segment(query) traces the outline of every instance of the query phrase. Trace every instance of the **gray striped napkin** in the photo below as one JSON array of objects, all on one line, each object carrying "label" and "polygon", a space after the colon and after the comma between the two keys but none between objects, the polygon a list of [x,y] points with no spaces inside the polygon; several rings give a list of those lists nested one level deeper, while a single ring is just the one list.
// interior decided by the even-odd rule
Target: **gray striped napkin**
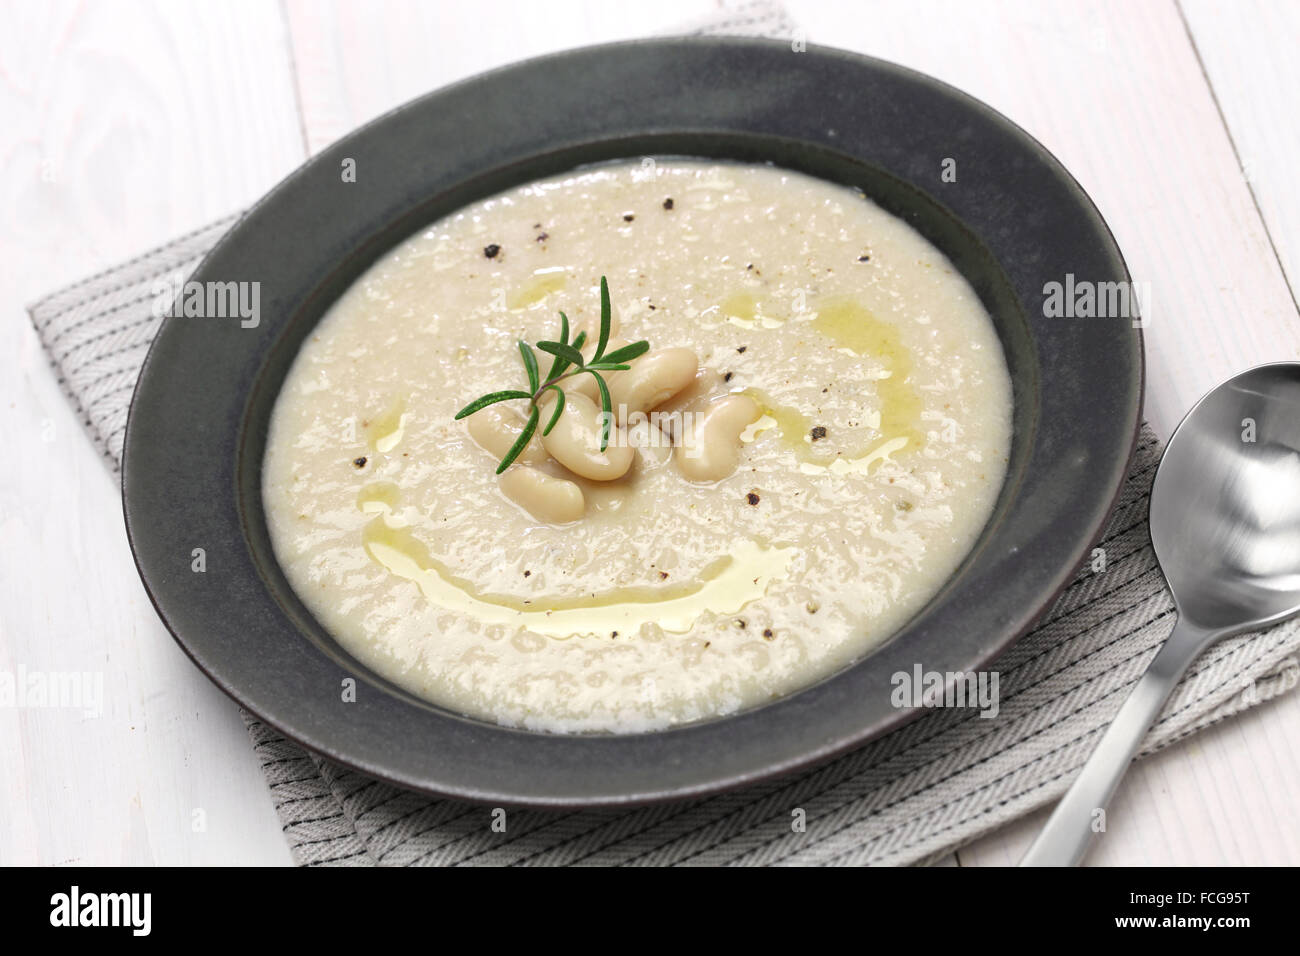
[{"label": "gray striped napkin", "polygon": [[[1161,448],[1149,429],[1144,427],[1131,474],[1101,544],[1107,554],[1105,571],[1083,570],[1037,627],[990,666],[999,673],[1000,712],[986,720],[974,709],[935,709],[899,730],[831,762],[766,784],[702,799],[641,809],[558,812],[511,810],[505,832],[494,832],[492,808],[423,796],[363,776],[306,752],[251,715],[244,715],[295,860],[304,865],[906,864],[930,861],[1060,796],[1172,627],[1175,613],[1151,549],[1147,528],[1148,494]],[[118,468],[129,401],[143,358],[161,322],[151,311],[157,280],[188,274],[237,218],[232,216],[42,299],[28,310],[63,389],[113,470]],[[1144,755],[1292,688],[1300,678],[1300,620],[1264,632],[1221,641],[1192,667],[1143,744]],[[728,9],[706,32],[789,35],[794,31],[780,7],[761,2]]]}]

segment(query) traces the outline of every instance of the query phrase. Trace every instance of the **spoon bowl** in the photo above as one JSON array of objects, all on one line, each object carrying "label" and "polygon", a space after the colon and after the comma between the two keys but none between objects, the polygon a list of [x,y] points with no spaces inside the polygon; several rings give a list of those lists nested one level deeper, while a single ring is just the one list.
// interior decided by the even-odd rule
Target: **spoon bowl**
[{"label": "spoon bowl", "polygon": [[1275,363],[1250,369],[1221,384],[1198,402],[1175,431],[1157,469],[1152,488],[1149,520],[1154,551],[1173,595],[1179,619],[1024,859],[1022,865],[1072,865],[1082,860],[1113,793],[1146,734],[1189,665],[1208,646],[1223,637],[1268,626],[1300,613],[1300,363]]},{"label": "spoon bowl", "polygon": [[1224,383],[1202,399],[1178,428],[1158,468],[1152,491],[1150,518],[1152,543],[1181,616],[1210,631],[1231,633],[1281,620],[1300,612],[1300,363],[1280,363],[1253,368]]}]

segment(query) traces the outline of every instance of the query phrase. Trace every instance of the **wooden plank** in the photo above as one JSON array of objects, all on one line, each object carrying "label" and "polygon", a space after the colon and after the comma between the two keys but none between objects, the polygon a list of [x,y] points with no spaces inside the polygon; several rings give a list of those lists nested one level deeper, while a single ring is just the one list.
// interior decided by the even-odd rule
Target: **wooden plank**
[{"label": "wooden plank", "polygon": [[411,0],[358,4],[340,0],[287,0],[306,136],[313,153],[365,122],[413,98],[460,79],[522,59],[570,47],[638,37],[660,32],[712,12],[717,6],[707,0],[657,0],[653,3],[610,3],[605,0],[555,0],[545,3],[505,2],[486,8],[474,3],[427,3]]},{"label": "wooden plank", "polygon": [[1296,92],[1300,87],[1300,56],[1295,52],[1300,41],[1300,5],[1290,0],[1245,0],[1229,3],[1222,0],[1180,0],[1185,22],[1233,141],[1235,151],[1268,230],[1295,299],[1300,280],[1300,194],[1295,185],[1295,157],[1300,156],[1300,123],[1296,119]]},{"label": "wooden plank", "polygon": [[276,5],[256,0],[186,5],[165,2],[81,3],[62,0],[7,9],[2,18],[19,28],[0,31],[0,207],[0,296],[5,314],[0,329],[0,403],[11,466],[0,471],[0,671],[90,672],[103,678],[102,716],[49,708],[0,709],[0,748],[7,772],[0,778],[0,861],[4,863],[64,864],[288,862],[288,853],[256,759],[235,707],[196,670],[163,629],[137,578],[123,530],[119,491],[60,392],[21,305],[36,296],[248,204],[301,161],[303,155],[282,16]]}]

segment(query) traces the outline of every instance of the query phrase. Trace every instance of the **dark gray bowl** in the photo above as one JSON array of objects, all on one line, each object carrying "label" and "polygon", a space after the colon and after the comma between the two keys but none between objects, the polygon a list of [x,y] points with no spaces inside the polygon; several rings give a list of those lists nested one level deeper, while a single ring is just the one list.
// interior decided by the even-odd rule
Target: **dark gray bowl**
[{"label": "dark gray bowl", "polygon": [[[232,319],[168,319],[153,346],[134,396],[125,443],[123,483],[127,528],[142,578],[164,622],[191,658],[224,691],[294,741],[358,770],[414,789],[475,800],[543,806],[626,804],[689,796],[753,782],[829,757],[899,725],[914,714],[890,705],[890,675],[917,664],[942,672],[979,669],[1024,632],[1066,584],[1101,531],[1122,483],[1140,422],[1142,339],[1128,319],[1048,319],[1043,316],[1043,285],[1055,281],[1128,282],[1126,267],[1104,222],[1072,177],[1032,138],[986,106],[923,75],[846,52],[748,39],[681,38],[580,49],[498,70],[428,95],[377,120],[312,159],[254,208],[207,257],[194,277],[198,281],[261,281],[262,322],[248,330]],[[943,250],[970,281],[996,320],[1014,381],[1015,435],[1006,485],[977,547],[934,600],[888,643],[856,664],[790,697],[741,714],[658,733],[621,736],[553,736],[494,727],[423,703],[371,673],[340,648],[301,605],[273,558],[259,491],[268,413],[297,348],[332,301],[378,256],[428,222],[492,193],[585,163],[646,155],[685,155],[768,162],[860,188]],[[358,677],[358,700],[344,704],[339,688],[346,677]],[[206,549],[207,573],[191,572],[191,550]],[[957,183],[941,181],[943,160],[956,159]],[[357,183],[342,182],[343,159],[356,160]]]}]

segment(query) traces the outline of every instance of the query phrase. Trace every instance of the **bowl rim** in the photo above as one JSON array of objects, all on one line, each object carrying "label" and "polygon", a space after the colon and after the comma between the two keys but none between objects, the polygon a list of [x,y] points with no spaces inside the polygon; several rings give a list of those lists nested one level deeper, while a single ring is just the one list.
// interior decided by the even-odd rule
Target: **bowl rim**
[{"label": "bowl rim", "polygon": [[[411,707],[401,693],[388,693],[342,716],[329,716],[322,687],[350,670],[305,641],[291,648],[275,648],[281,667],[302,666],[321,686],[308,686],[301,674],[259,675],[249,655],[268,650],[252,641],[229,649],[220,630],[227,620],[244,615],[243,601],[286,610],[256,592],[261,581],[242,568],[228,595],[199,597],[176,565],[175,530],[198,511],[192,499],[163,504],[169,484],[212,489],[214,499],[225,499],[220,476],[186,472],[188,456],[162,451],[155,444],[164,429],[162,393],[186,360],[181,338],[220,347],[220,335],[168,318],[150,348],[131,402],[123,453],[123,508],[132,552],[150,600],[178,644],[214,683],[244,707],[299,745],[367,775],[425,793],[496,804],[547,807],[628,806],[714,793],[818,764],[923,714],[922,710],[897,710],[865,720],[844,685],[814,710],[807,698],[894,647],[894,638],[849,668],[776,702],[725,717],[646,734],[599,736],[541,735],[483,723],[428,707]],[[683,66],[686,83],[720,75],[732,89],[749,80],[743,69],[779,55],[804,57],[800,67],[909,89],[928,105],[942,104],[1034,160],[1065,198],[1110,280],[1131,281],[1115,239],[1081,186],[1043,146],[996,111],[947,84],[907,68],[851,52],[812,44],[796,55],[781,41],[733,37],[680,37],[626,41],[567,50],[512,64],[454,83],[387,112],[309,159],[254,205],[205,257],[193,276],[222,275],[221,269],[300,192],[325,173],[336,178],[339,159],[401,126],[475,99],[499,103],[504,94],[530,83],[545,87],[556,72],[596,66],[614,76],[662,57]],[[1138,437],[1144,380],[1142,332],[1139,326],[1121,334],[1109,327],[1097,333],[1118,343],[1111,385],[1119,391],[1101,422],[1107,433],[1071,445],[1067,427],[1058,444],[1096,454],[1100,478],[1068,504],[1077,515],[1068,546],[1052,548],[1052,568],[1034,571],[1033,600],[983,618],[1006,621],[971,644],[958,669],[978,670],[1025,634],[1071,581],[1114,510]],[[244,413],[262,378],[233,383],[244,399],[238,423],[227,423],[212,454],[234,466],[248,439]],[[431,755],[412,764],[411,747],[396,744],[381,733],[396,726],[416,734],[432,732],[449,767]],[[745,753],[724,767],[707,764],[741,737]],[[621,784],[640,764],[662,771],[662,785],[641,774],[634,785]],[[782,747],[755,746],[755,735],[785,729]],[[226,555],[239,562],[239,542],[221,540]],[[833,148],[843,139],[830,128],[818,145]],[[1028,554],[1008,564],[1031,570]],[[931,605],[899,633],[907,634]],[[1059,335],[1084,336],[1074,326]],[[243,511],[238,526],[247,546]],[[213,616],[223,606],[230,617]]]}]

